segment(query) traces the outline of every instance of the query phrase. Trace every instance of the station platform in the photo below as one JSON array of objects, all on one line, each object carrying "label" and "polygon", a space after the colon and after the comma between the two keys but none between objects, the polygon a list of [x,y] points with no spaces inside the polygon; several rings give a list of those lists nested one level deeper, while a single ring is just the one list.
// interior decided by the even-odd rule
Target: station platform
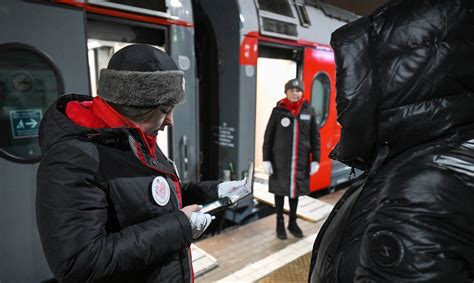
[{"label": "station platform", "polygon": [[[309,200],[304,202],[307,207],[320,207],[319,212],[325,215],[316,220],[298,214],[298,223],[304,234],[304,238],[297,238],[287,231],[288,239],[284,240],[277,239],[275,231],[276,225],[276,216],[273,214],[251,223],[224,231],[212,237],[204,239],[193,244],[193,263],[195,271],[195,282],[199,283],[208,282],[306,282],[308,276],[310,256],[313,244],[319,230],[326,219],[331,207],[336,203],[345,191],[345,189],[341,189],[315,200],[314,204],[309,204]],[[286,225],[288,224],[288,215],[284,214]],[[322,207],[321,202],[328,205]]]}]

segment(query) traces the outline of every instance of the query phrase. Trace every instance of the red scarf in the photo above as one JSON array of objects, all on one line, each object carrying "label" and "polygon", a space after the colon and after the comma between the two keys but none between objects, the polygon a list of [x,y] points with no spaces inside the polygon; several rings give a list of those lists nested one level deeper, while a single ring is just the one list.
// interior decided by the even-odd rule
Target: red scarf
[{"label": "red scarf", "polygon": [[127,118],[118,112],[100,97],[96,97],[89,101],[85,101],[81,102],[77,101],[71,101],[66,106],[66,113],[67,117],[80,126],[88,128],[133,128],[137,129],[142,138],[146,142],[149,152],[153,157],[156,145],[156,136],[150,136],[146,134],[131,121]]},{"label": "red scarf", "polygon": [[292,102],[286,98],[283,99],[278,102],[279,106],[289,110],[293,117],[297,117],[298,116],[304,101],[304,99],[302,98],[296,102]]}]

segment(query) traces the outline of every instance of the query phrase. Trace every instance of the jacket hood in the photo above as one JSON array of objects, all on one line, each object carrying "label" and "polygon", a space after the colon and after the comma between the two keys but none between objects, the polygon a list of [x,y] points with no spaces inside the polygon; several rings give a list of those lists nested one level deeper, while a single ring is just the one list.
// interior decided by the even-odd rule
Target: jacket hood
[{"label": "jacket hood", "polygon": [[331,43],[335,53],[337,80],[337,102],[338,120],[342,127],[340,142],[331,154],[331,158],[339,160],[347,164],[364,170],[370,168],[381,146],[389,146],[388,157],[393,156],[412,147],[437,139],[452,136],[459,128],[474,124],[474,72],[472,68],[474,64],[474,2],[467,0],[420,0],[418,1],[392,1],[380,8],[371,15],[344,26],[333,33]]},{"label": "jacket hood", "polygon": [[[123,131],[123,129],[104,129],[106,128],[96,129],[83,127],[78,125],[68,118],[66,114],[66,106],[68,102],[73,101],[81,102],[86,101],[91,101],[92,97],[84,95],[68,94],[58,98],[55,103],[48,108],[41,122],[39,130],[39,143],[43,154],[52,146],[60,142],[73,139],[79,139],[92,141],[104,144],[107,144],[109,138],[114,138],[113,142],[119,145],[128,145],[128,137]],[[123,137],[123,143],[118,141],[116,137]]]}]

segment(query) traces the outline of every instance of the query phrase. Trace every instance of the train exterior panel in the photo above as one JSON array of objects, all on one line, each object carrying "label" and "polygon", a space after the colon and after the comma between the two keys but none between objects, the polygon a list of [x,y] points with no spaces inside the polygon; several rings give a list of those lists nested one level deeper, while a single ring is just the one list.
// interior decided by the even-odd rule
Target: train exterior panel
[{"label": "train exterior panel", "polygon": [[[98,69],[106,66],[102,55],[110,56],[111,46],[136,42],[152,44],[168,51],[185,73],[187,103],[180,106],[175,119],[177,125],[168,136],[168,154],[181,161],[181,177],[186,180],[198,179],[197,160],[199,147],[197,135],[196,80],[194,45],[194,31],[192,22],[191,3],[183,0],[180,6],[162,4],[167,8],[166,13],[143,14],[105,6],[100,3],[93,4],[80,1],[47,1],[41,2],[7,1],[0,4],[0,46],[2,57],[0,61],[1,121],[0,167],[3,171],[0,179],[1,199],[1,213],[0,224],[4,232],[1,245],[0,276],[2,282],[38,282],[52,277],[43,254],[36,226],[35,207],[36,173],[40,157],[37,132],[40,119],[45,110],[62,93],[75,93],[91,95]],[[97,39],[110,46],[95,46]],[[97,69],[92,70],[92,63]]]},{"label": "train exterior panel", "polygon": [[[5,282],[37,282],[51,277],[41,246],[36,226],[35,207],[35,193],[36,173],[40,156],[37,134],[39,120],[49,104],[62,92],[76,92],[89,93],[89,81],[87,63],[87,51],[85,37],[84,15],[82,11],[19,1],[8,1],[1,4],[0,31],[0,98],[1,127],[0,134],[1,143],[0,170],[0,225],[2,232],[0,247],[1,252],[0,263],[0,281]],[[28,62],[20,60],[29,56]]]}]

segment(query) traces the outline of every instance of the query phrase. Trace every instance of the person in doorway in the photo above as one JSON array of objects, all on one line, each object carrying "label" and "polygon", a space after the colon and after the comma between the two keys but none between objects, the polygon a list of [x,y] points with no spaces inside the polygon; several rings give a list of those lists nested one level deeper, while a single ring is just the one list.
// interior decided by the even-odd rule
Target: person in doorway
[{"label": "person in doorway", "polygon": [[156,143],[158,131],[173,125],[173,108],[184,100],[184,75],[169,55],[159,49],[143,44],[136,44],[123,48],[113,55],[106,69],[101,70],[97,97],[71,94],[62,96],[47,110],[41,123],[39,137],[43,155],[37,176],[37,193],[36,197],[37,223],[44,252],[50,268],[57,279],[62,282],[192,282],[192,263],[189,248],[192,241],[200,236],[211,222],[211,215],[198,212],[200,204],[214,200],[231,192],[236,182],[217,183],[213,181],[182,184],[173,162],[164,155]]},{"label": "person in doorway", "polygon": [[269,191],[275,195],[276,219],[276,234],[279,239],[287,239],[283,216],[284,196],[289,197],[290,211],[288,229],[295,237],[303,237],[303,233],[296,221],[297,215],[298,197],[309,194],[310,175],[314,174],[319,170],[320,148],[319,128],[317,124],[315,111],[303,97],[303,83],[297,79],[291,79],[285,85],[285,98],[279,101],[272,112],[265,131],[263,147],[263,166],[266,173],[270,175],[269,180]]},{"label": "person in doorway", "polygon": [[331,43],[335,53],[337,76],[337,100],[338,120],[342,127],[340,142],[330,155],[334,159],[365,171],[350,187],[336,205],[321,229],[314,244],[309,275],[309,282],[474,282],[474,91],[474,1],[458,0],[389,1],[371,15],[344,26],[333,33]]}]

